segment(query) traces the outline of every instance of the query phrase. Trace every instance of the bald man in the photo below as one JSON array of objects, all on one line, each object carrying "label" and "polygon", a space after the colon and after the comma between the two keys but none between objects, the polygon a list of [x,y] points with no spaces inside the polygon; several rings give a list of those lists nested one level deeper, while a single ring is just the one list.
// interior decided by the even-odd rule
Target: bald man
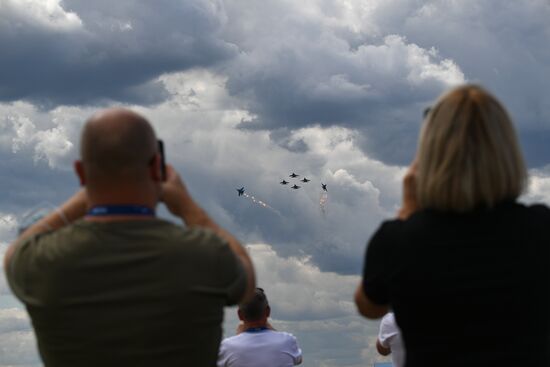
[{"label": "bald man", "polygon": [[[96,114],[86,122],[81,139],[81,160],[75,163],[75,169],[83,188],[52,213],[25,230],[8,249],[4,261],[8,281],[14,293],[26,306],[33,323],[41,356],[45,366],[215,366],[220,342],[224,306],[241,302],[254,295],[255,283],[253,266],[245,250],[233,236],[221,228],[194,202],[176,171],[170,166],[166,166],[166,180],[162,178],[162,162],[153,128],[143,117],[125,109],[111,109]],[[187,225],[183,227],[156,218],[155,209],[160,200]]]}]

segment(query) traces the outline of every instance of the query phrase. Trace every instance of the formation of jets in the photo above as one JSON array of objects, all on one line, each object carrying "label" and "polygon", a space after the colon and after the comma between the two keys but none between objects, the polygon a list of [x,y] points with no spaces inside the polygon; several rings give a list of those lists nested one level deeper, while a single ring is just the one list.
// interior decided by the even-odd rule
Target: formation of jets
[{"label": "formation of jets", "polygon": [[[244,193],[245,189],[246,188],[242,187],[239,190],[237,187],[238,196],[242,196]],[[307,183],[311,181],[311,180],[304,177],[304,178],[300,180],[300,182]],[[296,190],[302,187],[295,184],[289,188]],[[289,177],[294,178],[299,177],[299,175],[293,172],[293,173],[289,175]],[[290,183],[284,179],[279,183],[282,185],[286,185]],[[327,191],[327,184],[325,184],[321,183],[322,190]]]},{"label": "formation of jets", "polygon": [[[301,176],[293,172],[288,177],[295,178]],[[298,188],[302,187],[295,184],[294,185],[290,187],[295,190],[300,189]],[[306,183],[310,181],[310,180],[305,177],[299,181]],[[287,184],[288,182],[287,183],[284,179],[281,183],[282,184]]]},{"label": "formation of jets", "polygon": [[[299,179],[300,182],[307,183],[311,181],[312,180],[305,178],[307,177],[303,177],[300,181]],[[293,172],[289,175],[289,177],[294,178],[300,177],[301,176]],[[284,179],[279,183],[282,185],[286,185],[290,183]],[[300,188],[302,187],[295,184],[294,185],[289,188],[291,188],[295,190]],[[326,184],[321,183],[322,189],[325,191],[327,191]]]}]

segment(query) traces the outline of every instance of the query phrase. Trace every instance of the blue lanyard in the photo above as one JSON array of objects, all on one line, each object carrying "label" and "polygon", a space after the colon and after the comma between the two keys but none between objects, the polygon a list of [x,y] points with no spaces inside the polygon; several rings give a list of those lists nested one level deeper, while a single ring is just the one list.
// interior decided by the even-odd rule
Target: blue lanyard
[{"label": "blue lanyard", "polygon": [[87,214],[89,216],[123,216],[127,215],[132,216],[132,215],[143,216],[155,216],[155,211],[149,207],[138,205],[98,205],[100,206],[95,206],[90,209]]},{"label": "blue lanyard", "polygon": [[255,328],[250,328],[244,331],[247,332],[251,332],[253,333],[262,331],[267,330],[269,329],[266,327],[259,327]]}]

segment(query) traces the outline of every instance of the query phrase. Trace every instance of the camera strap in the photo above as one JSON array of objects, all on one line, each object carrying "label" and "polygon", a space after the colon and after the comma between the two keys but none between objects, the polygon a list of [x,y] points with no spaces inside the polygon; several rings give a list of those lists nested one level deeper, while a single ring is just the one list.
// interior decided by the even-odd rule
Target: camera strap
[{"label": "camera strap", "polygon": [[90,209],[87,214],[89,216],[155,216],[155,211],[149,207],[138,205],[98,205],[100,206],[95,206]]}]

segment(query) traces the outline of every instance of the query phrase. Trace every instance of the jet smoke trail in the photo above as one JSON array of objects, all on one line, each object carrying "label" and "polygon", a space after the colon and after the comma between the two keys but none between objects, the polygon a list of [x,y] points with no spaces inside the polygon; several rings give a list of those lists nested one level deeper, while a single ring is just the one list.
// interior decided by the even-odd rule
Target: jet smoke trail
[{"label": "jet smoke trail", "polygon": [[319,206],[323,217],[326,217],[327,212],[328,194],[327,192],[323,190],[320,195]]},{"label": "jet smoke trail", "polygon": [[258,199],[253,196],[246,193],[245,193],[241,196],[243,196],[249,199],[256,204],[269,210],[280,216],[281,216],[281,213],[280,212],[261,200]]},{"label": "jet smoke trail", "polygon": [[6,216],[0,215],[0,220],[1,220],[7,224],[12,224],[15,220],[15,219],[12,215],[8,215]]}]

